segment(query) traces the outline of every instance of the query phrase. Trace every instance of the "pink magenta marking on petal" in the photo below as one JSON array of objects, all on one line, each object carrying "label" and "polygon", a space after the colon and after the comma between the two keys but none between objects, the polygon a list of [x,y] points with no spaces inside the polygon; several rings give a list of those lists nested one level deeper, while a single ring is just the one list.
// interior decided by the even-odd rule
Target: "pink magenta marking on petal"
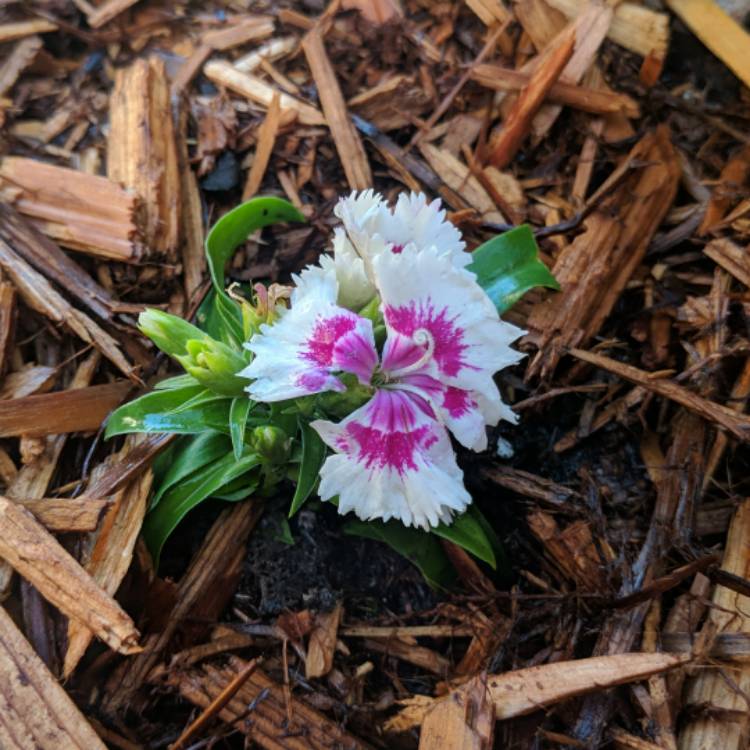
[{"label": "pink magenta marking on petal", "polygon": [[365,421],[353,421],[348,424],[346,429],[352,443],[348,448],[366,468],[374,470],[392,469],[402,476],[409,470],[418,470],[415,456],[430,447],[437,439],[433,424],[417,424],[416,405],[409,394],[382,390],[377,392],[365,410]]},{"label": "pink magenta marking on petal", "polygon": [[335,345],[333,353],[333,363],[341,369],[354,374],[364,384],[369,384],[371,378],[378,361],[377,352],[371,340],[359,331],[355,330],[345,336]]},{"label": "pink magenta marking on petal", "polygon": [[396,244],[394,243],[391,248],[391,252],[394,254],[400,254],[403,252],[404,246],[403,244]]},{"label": "pink magenta marking on petal", "polygon": [[301,354],[303,358],[321,366],[329,366],[333,363],[334,349],[338,341],[345,335],[353,330],[356,325],[356,318],[352,315],[338,314],[328,318],[320,317],[316,320],[311,334]]},{"label": "pink magenta marking on petal", "polygon": [[443,401],[443,406],[448,412],[451,417],[457,419],[469,412],[476,406],[468,391],[454,387],[449,386],[444,390]]},{"label": "pink magenta marking on petal", "polygon": [[382,367],[385,372],[403,369],[412,365],[418,361],[423,355],[426,350],[426,346],[421,346],[417,344],[410,338],[396,333],[388,336],[383,350]]},{"label": "pink magenta marking on petal", "polygon": [[464,368],[473,368],[464,360],[464,354],[469,347],[463,342],[464,330],[456,324],[456,317],[450,319],[447,306],[438,311],[429,299],[425,301],[413,301],[401,307],[386,307],[384,312],[386,321],[395,331],[411,338],[420,329],[426,329],[434,339],[434,358],[440,370],[447,376],[455,376]]},{"label": "pink magenta marking on petal", "polygon": [[296,384],[311,393],[318,393],[323,390],[327,389],[340,391],[345,390],[345,386],[327,373],[319,370],[312,370],[301,374],[297,377]]}]

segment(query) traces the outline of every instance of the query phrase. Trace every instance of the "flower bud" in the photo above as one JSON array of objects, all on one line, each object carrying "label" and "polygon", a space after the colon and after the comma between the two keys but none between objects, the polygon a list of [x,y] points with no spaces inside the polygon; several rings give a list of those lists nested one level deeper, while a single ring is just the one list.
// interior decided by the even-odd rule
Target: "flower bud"
[{"label": "flower bud", "polygon": [[250,442],[254,450],[262,456],[272,464],[285,464],[289,457],[291,441],[283,430],[272,425],[266,425],[254,428],[250,438]]},{"label": "flower bud", "polygon": [[150,308],[139,314],[138,326],[142,333],[152,340],[160,350],[173,357],[186,354],[186,341],[193,339],[202,339],[208,336],[203,331],[179,317],[157,309]]},{"label": "flower bud", "polygon": [[194,339],[188,340],[185,345],[186,354],[175,357],[189,374],[209,389],[221,394],[231,396],[238,396],[243,394],[247,381],[236,374],[247,365],[241,353],[234,350],[225,344],[215,340],[204,334],[201,340]]}]

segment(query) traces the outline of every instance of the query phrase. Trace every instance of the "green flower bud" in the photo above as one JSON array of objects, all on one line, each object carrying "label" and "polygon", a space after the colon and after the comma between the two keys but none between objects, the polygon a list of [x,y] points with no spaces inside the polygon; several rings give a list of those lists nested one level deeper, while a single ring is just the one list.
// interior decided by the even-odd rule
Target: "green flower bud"
[{"label": "green flower bud", "polygon": [[158,309],[149,308],[139,315],[138,326],[142,333],[152,340],[163,352],[174,357],[185,354],[187,341],[193,339],[202,339],[207,336],[203,331],[181,318]]},{"label": "green flower bud", "polygon": [[203,334],[203,338],[199,340],[194,339],[186,341],[185,346],[186,354],[175,357],[187,372],[207,388],[221,394],[231,396],[242,396],[248,383],[247,379],[239,377],[237,373],[243,369],[247,363],[241,353],[234,350],[225,344],[215,340]]},{"label": "green flower bud", "polygon": [[250,438],[250,443],[254,450],[270,462],[274,464],[285,464],[288,460],[290,453],[291,441],[285,432],[279,428],[272,425],[266,425],[254,428]]}]

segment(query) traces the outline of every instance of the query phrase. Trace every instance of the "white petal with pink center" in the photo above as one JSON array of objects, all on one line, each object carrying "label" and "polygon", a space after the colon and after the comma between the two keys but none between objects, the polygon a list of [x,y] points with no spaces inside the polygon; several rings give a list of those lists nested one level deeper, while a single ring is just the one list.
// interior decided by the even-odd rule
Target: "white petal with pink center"
[{"label": "white petal with pink center", "polygon": [[253,380],[246,389],[254,400],[268,402],[279,401],[325,391],[344,391],[345,386],[336,373],[352,373],[364,384],[368,385],[378,361],[371,321],[335,304],[337,285],[333,271],[312,266],[295,279],[297,286],[292,296],[292,306],[272,325],[264,324],[245,346],[254,354],[254,360],[238,374]]},{"label": "white petal with pink center", "polygon": [[380,389],[369,402],[338,424],[320,420],[311,424],[335,453],[327,458],[322,468],[319,494],[324,501],[338,496],[339,513],[354,512],[361,520],[397,519],[406,525],[428,529],[442,522],[449,523],[453,514],[462,512],[471,502],[471,497],[463,485],[463,474],[458,466],[445,428],[427,414],[411,394],[398,390]]},{"label": "white petal with pink center", "polygon": [[435,369],[430,374],[444,386],[441,400],[432,392],[431,402],[449,427],[463,444],[478,451],[487,446],[484,425],[494,425],[502,418],[515,422],[514,413],[502,400],[493,379],[495,372],[519,361],[523,355],[510,347],[511,343],[525,332],[501,320],[494,305],[469,271],[456,267],[448,253],[426,253],[408,247],[400,254],[385,253],[374,259],[373,263],[389,338],[398,343],[402,358],[410,359],[417,364],[401,369],[401,375],[416,374],[421,363],[415,355],[406,356],[409,341],[423,350],[423,360],[431,363]]}]

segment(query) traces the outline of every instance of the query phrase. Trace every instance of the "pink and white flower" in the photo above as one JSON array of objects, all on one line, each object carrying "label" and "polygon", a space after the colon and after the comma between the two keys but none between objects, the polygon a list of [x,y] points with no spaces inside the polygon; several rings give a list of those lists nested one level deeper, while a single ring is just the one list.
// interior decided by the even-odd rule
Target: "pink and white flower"
[{"label": "pink and white flower", "polygon": [[[387,336],[381,355],[377,352],[371,322],[341,305],[342,293],[338,263],[324,262],[301,273],[290,307],[273,326],[265,326],[247,345],[256,358],[241,374],[253,380],[247,389],[253,399],[274,401],[330,390],[345,390],[340,374],[351,373],[374,393],[369,401],[339,423],[319,419],[311,424],[334,452],[322,467],[319,494],[324,499],[339,498],[339,512],[355,512],[362,520],[399,518],[404,524],[427,528],[450,520],[453,514],[464,510],[471,500],[451,446],[448,430],[465,446],[482,451],[487,445],[486,428],[503,418],[515,422],[515,414],[503,403],[492,376],[500,369],[518,361],[522,356],[509,345],[524,332],[500,320],[497,311],[464,263],[463,243],[443,226],[428,228],[428,217],[443,218],[420,198],[407,199],[391,213],[381,205],[382,200],[368,192],[339,205],[347,223],[347,242],[355,244],[373,292],[379,294]],[[426,249],[413,240],[433,243]],[[416,208],[416,216],[407,216],[409,207]]]}]

